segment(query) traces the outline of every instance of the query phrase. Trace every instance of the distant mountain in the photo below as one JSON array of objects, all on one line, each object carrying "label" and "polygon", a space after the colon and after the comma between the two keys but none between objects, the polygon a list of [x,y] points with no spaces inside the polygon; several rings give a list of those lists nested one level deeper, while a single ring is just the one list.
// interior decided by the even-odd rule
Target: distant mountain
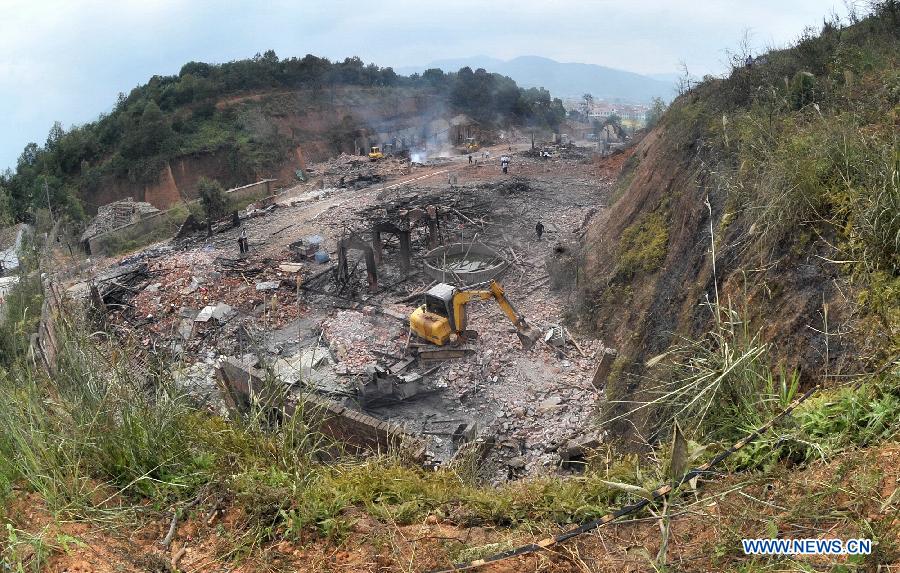
[{"label": "distant mountain", "polygon": [[406,75],[421,72],[429,68],[439,68],[445,71],[456,71],[462,67],[481,68],[508,76],[524,87],[544,87],[557,97],[578,97],[590,92],[595,98],[633,102],[647,102],[656,96],[668,100],[674,96],[674,79],[678,74],[657,74],[653,77],[593,64],[575,63],[562,63],[551,59],[535,56],[522,56],[506,61],[486,56],[475,56],[466,58],[438,60],[425,65],[396,68],[397,73]]},{"label": "distant mountain", "polygon": [[[646,76],[659,81],[667,82],[673,85],[677,83],[677,81],[684,75],[681,73],[670,72],[668,73],[656,73],[646,74]],[[691,76],[694,79],[700,79],[698,78],[694,78]]]}]

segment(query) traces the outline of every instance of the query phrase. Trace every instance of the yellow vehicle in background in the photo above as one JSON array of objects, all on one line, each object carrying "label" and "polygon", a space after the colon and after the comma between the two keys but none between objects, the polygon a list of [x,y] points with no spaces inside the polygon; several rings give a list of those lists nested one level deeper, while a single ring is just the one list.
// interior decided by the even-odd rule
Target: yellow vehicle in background
[{"label": "yellow vehicle in background", "polygon": [[470,137],[466,139],[465,149],[467,153],[470,153],[478,151],[481,148],[475,139],[476,138]]},{"label": "yellow vehicle in background", "polygon": [[414,310],[409,319],[411,331],[418,336],[438,346],[443,346],[449,343],[457,344],[477,337],[477,333],[466,330],[467,324],[466,304],[474,300],[487,300],[493,298],[516,328],[519,339],[526,350],[531,348],[540,337],[540,332],[527,324],[524,317],[518,313],[507,298],[501,285],[493,280],[487,282],[460,288],[440,282],[425,293],[425,304]]},{"label": "yellow vehicle in background", "polygon": [[372,146],[368,155],[370,161],[375,161],[384,158],[385,156],[379,146]]}]

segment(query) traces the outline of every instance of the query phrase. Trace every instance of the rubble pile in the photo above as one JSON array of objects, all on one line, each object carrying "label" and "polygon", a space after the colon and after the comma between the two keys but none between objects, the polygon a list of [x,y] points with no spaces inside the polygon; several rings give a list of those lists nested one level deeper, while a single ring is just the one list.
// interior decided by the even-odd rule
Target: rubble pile
[{"label": "rubble pile", "polygon": [[[343,155],[311,169],[325,178],[297,187],[294,193],[243,218],[237,227],[222,223],[211,238],[201,229],[163,247],[157,246],[126,258],[96,277],[99,298],[110,301],[104,322],[136,339],[149,352],[177,357],[176,380],[181,387],[214,412],[224,407],[214,377],[215,365],[228,356],[271,369],[292,392],[313,391],[425,437],[432,462],[447,463],[463,442],[477,438],[496,445],[487,452],[481,476],[495,481],[556,471],[578,457],[584,446],[603,440],[592,420],[598,391],[591,384],[597,357],[607,351],[600,341],[586,339],[565,328],[568,284],[557,276],[561,254],[553,249],[578,233],[602,205],[615,174],[574,159],[524,157],[520,152],[511,164],[515,176],[507,177],[489,163],[470,168],[465,159],[413,167],[426,174],[409,179],[409,162],[391,157],[370,163],[365,157]],[[408,317],[434,282],[422,272],[424,254],[439,245],[477,243],[488,245],[507,264],[498,279],[519,312],[546,336],[530,351],[523,350],[513,327],[493,300],[471,303],[468,326],[480,335],[449,358],[430,360],[422,348],[436,348],[410,334]],[[367,281],[366,245],[371,245],[377,227],[383,241],[375,289]],[[402,267],[397,229],[408,233],[411,268]],[[404,179],[403,184],[368,185],[369,178]],[[345,246],[346,270],[339,273],[338,244]],[[237,239],[246,238],[250,253],[240,253]],[[543,238],[536,237],[535,223],[544,225]]]},{"label": "rubble pile", "polygon": [[256,328],[256,324],[269,328],[280,328],[297,318],[302,311],[295,297],[296,283],[270,259],[264,257],[236,260],[223,257],[212,250],[191,250],[174,253],[142,265],[152,279],[130,296],[126,306],[111,311],[109,320],[142,333],[141,343],[148,348],[164,347],[174,349],[192,359],[205,356],[209,351],[230,353],[245,345],[236,344],[238,329]]},{"label": "rubble pile", "polygon": [[330,187],[360,189],[376,183],[380,183],[390,177],[411,174],[413,167],[407,158],[400,156],[390,156],[371,162],[367,156],[359,156],[342,153],[341,155],[325,162],[319,163],[310,167],[309,174],[321,176],[325,185]]},{"label": "rubble pile", "polygon": [[200,405],[218,414],[226,415],[227,409],[217,381],[215,372],[217,361],[215,353],[209,353],[202,360],[189,364],[183,364],[173,369],[172,374],[174,385]]},{"label": "rubble pile", "polygon": [[379,355],[400,355],[404,346],[406,331],[400,328],[398,323],[377,315],[370,306],[361,311],[349,310],[339,310],[331,317],[323,321],[321,326],[324,339],[329,342],[329,348],[338,361],[337,373],[344,375],[357,375],[365,373],[367,368],[378,363]]},{"label": "rubble pile", "polygon": [[96,217],[90,222],[82,235],[81,240],[85,241],[93,237],[138,221],[147,216],[160,211],[150,203],[134,201],[131,197],[122,200],[100,206]]},{"label": "rubble pile", "polygon": [[485,184],[485,188],[493,190],[503,195],[512,195],[522,193],[526,193],[531,190],[531,186],[529,182],[525,177],[517,176],[497,183]]},{"label": "rubble pile", "polygon": [[91,285],[91,296],[95,298],[95,302],[107,306],[122,307],[131,292],[135,292],[140,284],[149,276],[147,263],[136,262],[106,269],[98,273],[94,278]]}]

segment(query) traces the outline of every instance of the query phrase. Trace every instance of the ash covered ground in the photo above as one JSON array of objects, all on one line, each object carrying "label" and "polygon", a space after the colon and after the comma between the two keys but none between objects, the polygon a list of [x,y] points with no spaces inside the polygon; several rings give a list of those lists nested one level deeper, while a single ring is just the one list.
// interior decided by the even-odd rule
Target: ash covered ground
[{"label": "ash covered ground", "polygon": [[[320,178],[280,193],[272,205],[249,208],[236,228],[222,221],[211,238],[201,231],[120,258],[95,261],[88,280],[70,287],[70,294],[85,296],[93,283],[106,304],[106,328],[150,353],[175,359],[176,380],[200,403],[223,414],[227,410],[214,372],[219,361],[228,356],[272,372],[291,393],[313,392],[385,421],[394,422],[425,441],[427,463],[450,463],[465,442],[480,444],[482,478],[497,482],[524,476],[561,471],[559,461],[576,443],[603,441],[593,421],[600,389],[592,387],[592,376],[604,344],[579,334],[571,292],[577,278],[577,242],[589,219],[602,213],[620,162],[617,158],[597,159],[585,148],[573,148],[557,157],[543,158],[524,147],[513,156],[508,175],[499,169],[500,148],[470,164],[465,156],[421,165],[389,158],[374,164],[347,155],[314,167]],[[520,313],[549,337],[530,350],[522,349],[513,327],[493,300],[469,304],[469,327],[480,333],[464,357],[437,361],[415,360],[416,350],[428,345],[410,334],[408,318],[434,280],[423,272],[423,255],[436,246],[456,243],[488,245],[507,265],[497,278]],[[358,241],[371,244],[373,223],[397,224],[410,234],[410,264],[405,270],[398,238],[387,232],[374,283]],[[329,254],[326,263],[305,256],[313,237],[321,237],[320,250]],[[249,254],[240,255],[237,242],[242,233],[249,240]],[[339,253],[341,240],[350,245],[343,260]],[[537,238],[536,223],[544,225],[543,237]]]}]

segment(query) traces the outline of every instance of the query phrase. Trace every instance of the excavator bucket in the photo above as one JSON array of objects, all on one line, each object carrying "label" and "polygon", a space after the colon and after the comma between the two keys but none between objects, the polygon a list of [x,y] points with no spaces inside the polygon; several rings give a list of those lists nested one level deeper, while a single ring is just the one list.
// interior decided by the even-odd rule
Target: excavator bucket
[{"label": "excavator bucket", "polygon": [[537,329],[524,324],[516,331],[524,349],[530,350],[541,337],[541,332]]}]

